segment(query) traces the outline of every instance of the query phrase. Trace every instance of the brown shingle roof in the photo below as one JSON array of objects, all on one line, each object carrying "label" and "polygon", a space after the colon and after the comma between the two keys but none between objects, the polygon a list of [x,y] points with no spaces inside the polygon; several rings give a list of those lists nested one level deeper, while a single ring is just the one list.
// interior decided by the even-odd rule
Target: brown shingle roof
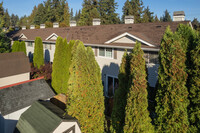
[{"label": "brown shingle roof", "polygon": [[73,27],[55,28],[37,29],[33,29],[21,30],[13,36],[12,37],[13,39],[17,39],[22,33],[29,39],[26,40],[35,40],[35,37],[40,36],[44,42],[51,34],[53,34],[54,33],[64,38],[67,38],[67,40],[77,40],[77,39],[82,41],[86,44],[104,44],[105,42],[110,40],[126,32],[127,32],[145,41],[154,45],[160,45],[160,42],[165,30],[169,24],[173,32],[174,31],[175,31],[177,27],[180,23],[185,24],[189,23],[187,22],[189,21],[185,21],[181,22],[165,22],[149,23],[129,24],[117,24],[109,25],[89,26],[81,26]]},{"label": "brown shingle roof", "polygon": [[22,52],[15,52],[13,53],[1,53],[0,56],[0,78],[4,77],[11,76],[24,73],[30,72],[30,66],[28,57]]}]

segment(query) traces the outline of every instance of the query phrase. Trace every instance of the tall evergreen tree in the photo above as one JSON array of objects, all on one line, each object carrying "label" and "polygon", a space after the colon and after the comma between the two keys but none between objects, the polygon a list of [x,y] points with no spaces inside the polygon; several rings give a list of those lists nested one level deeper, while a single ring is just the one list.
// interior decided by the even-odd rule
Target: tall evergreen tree
[{"label": "tall evergreen tree", "polygon": [[33,59],[33,63],[35,67],[40,68],[44,63],[43,47],[42,39],[40,37],[36,37],[35,41],[34,45],[35,43],[34,50]]},{"label": "tall evergreen tree", "polygon": [[125,119],[125,109],[127,100],[127,96],[129,89],[129,84],[128,86],[129,81],[130,67],[130,57],[128,53],[126,52],[125,52],[122,58],[122,63],[121,63],[118,77],[119,81],[119,86],[115,93],[114,98],[114,104],[111,117],[112,123],[111,132],[115,132],[119,133],[123,132],[123,130]]},{"label": "tall evergreen tree", "polygon": [[187,132],[189,124],[188,121],[187,109],[188,103],[188,92],[186,86],[187,73],[185,71],[186,67],[185,62],[186,58],[185,53],[181,45],[181,41],[179,36],[178,36],[176,32],[174,35],[168,26],[161,42],[161,48],[159,52],[159,60],[160,64],[158,74],[158,85],[156,97],[157,104],[156,109],[157,118],[155,120],[156,128],[158,132]]},{"label": "tall evergreen tree", "polygon": [[81,131],[84,133],[91,133],[89,132],[99,133],[104,132],[104,124],[105,120],[104,111],[104,103],[103,88],[101,78],[101,74],[100,69],[95,59],[94,54],[91,48],[85,48],[82,42],[75,42],[80,44],[75,44],[76,48],[74,55],[73,53],[72,63],[70,67],[70,71],[69,86],[67,94],[68,98],[67,105],[67,113],[72,116],[77,118],[81,126]]},{"label": "tall evergreen tree", "polygon": [[134,17],[134,23],[141,23],[142,21],[142,17],[141,19],[143,12],[143,4],[142,0],[127,0],[125,3],[124,7],[123,8],[123,15],[122,19],[124,19],[125,16],[129,15],[133,15]]},{"label": "tall evergreen tree", "polygon": [[34,18],[34,24],[39,25],[44,23],[45,21],[44,14],[45,16],[45,9],[43,4],[39,4],[37,9],[36,14]]},{"label": "tall evergreen tree", "polygon": [[14,41],[13,45],[12,46],[12,52],[18,52],[18,51],[19,47],[18,49],[19,45],[19,41]]},{"label": "tall evergreen tree", "polygon": [[145,8],[142,20],[142,22],[154,22],[154,20],[153,11],[152,13],[147,5],[147,8]]},{"label": "tall evergreen tree", "polygon": [[95,0],[84,0],[83,5],[82,11],[79,22],[79,25],[92,25],[92,22],[93,18],[99,18],[100,15],[97,9],[98,5],[98,2]]},{"label": "tall evergreen tree", "polygon": [[64,14],[64,23],[68,26],[69,26],[70,18],[69,7],[67,2],[65,3]]},{"label": "tall evergreen tree", "polygon": [[120,23],[120,20],[117,13],[116,12],[117,6],[118,6],[116,2],[114,1],[116,0],[101,0],[99,1],[99,5],[98,9],[101,17],[102,24],[116,24]]},{"label": "tall evergreen tree", "polygon": [[70,20],[73,20],[74,18],[73,8],[71,8],[70,15]]},{"label": "tall evergreen tree", "polygon": [[57,94],[62,93],[66,94],[67,90],[68,83],[67,79],[69,71],[67,71],[67,64],[70,59],[67,56],[67,52],[71,52],[67,50],[68,45],[66,39],[63,41],[64,40],[60,37],[58,37],[56,41],[56,46],[53,63],[52,70],[52,86]]},{"label": "tall evergreen tree", "polygon": [[167,9],[164,11],[164,15],[160,18],[160,21],[165,22],[171,22],[172,20],[172,19]]},{"label": "tall evergreen tree", "polygon": [[136,43],[136,44],[131,55],[130,66],[130,83],[130,87],[128,95],[126,108],[125,117],[125,122],[124,131],[125,133],[140,132],[148,132],[150,133],[154,131],[153,127],[151,123],[151,118],[149,117],[149,113],[147,107],[148,107],[147,92],[147,81],[146,77],[147,77],[146,71],[145,60],[143,56],[144,54],[143,50],[141,48],[141,44],[137,42]]},{"label": "tall evergreen tree", "polygon": [[20,51],[25,53],[25,55],[27,55],[25,42],[24,41],[20,42],[21,47],[20,45],[21,48]]},{"label": "tall evergreen tree", "polygon": [[155,22],[159,22],[160,21],[157,16],[157,14],[154,19]]},{"label": "tall evergreen tree", "polygon": [[196,32],[196,37],[197,37],[194,42],[196,47],[190,52],[191,56],[191,64],[189,75],[191,76],[188,79],[188,83],[189,97],[190,103],[189,108],[189,112],[190,128],[190,132],[191,132],[195,133],[200,132],[200,111],[199,113],[200,107],[200,72],[200,37]]}]

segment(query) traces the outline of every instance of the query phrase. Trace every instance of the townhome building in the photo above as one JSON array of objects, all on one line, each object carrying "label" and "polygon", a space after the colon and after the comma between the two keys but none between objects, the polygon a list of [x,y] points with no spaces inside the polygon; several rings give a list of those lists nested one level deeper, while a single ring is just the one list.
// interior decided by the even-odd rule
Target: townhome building
[{"label": "townhome building", "polygon": [[158,54],[160,47],[160,43],[163,35],[168,25],[172,31],[176,31],[179,24],[187,24],[192,26],[190,21],[185,21],[185,14],[182,12],[174,12],[174,22],[166,22],[144,23],[134,23],[134,16],[126,16],[123,24],[101,25],[101,19],[93,19],[93,26],[77,26],[75,21],[70,21],[70,27],[59,27],[59,23],[54,23],[52,28],[45,28],[44,24],[40,24],[40,29],[36,29],[34,25],[31,26],[30,29],[26,29],[26,27],[22,27],[22,30],[19,31],[11,36],[12,40],[18,40],[26,42],[27,53],[30,59],[32,58],[34,50],[34,41],[36,37],[41,37],[43,42],[44,52],[44,57],[46,62],[53,62],[54,55],[55,49],[55,43],[58,36],[65,38],[69,41],[72,40],[79,40],[83,42],[86,47],[90,46],[93,49],[95,57],[102,71],[102,80],[104,87],[104,92],[105,96],[110,97],[114,96],[114,92],[118,85],[118,77],[119,69],[122,57],[125,51],[131,52],[136,42],[137,41],[141,43],[141,48],[143,49],[147,67],[148,69],[148,82],[151,87],[155,87],[157,80],[157,73],[159,64],[158,61]]}]

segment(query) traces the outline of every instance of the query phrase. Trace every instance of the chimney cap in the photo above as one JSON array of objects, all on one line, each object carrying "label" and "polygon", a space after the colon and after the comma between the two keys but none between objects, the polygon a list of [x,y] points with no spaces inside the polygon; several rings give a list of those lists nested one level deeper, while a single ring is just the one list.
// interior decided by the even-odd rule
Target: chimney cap
[{"label": "chimney cap", "polygon": [[132,15],[128,15],[130,16],[125,16],[125,19],[134,19],[134,16]]},{"label": "chimney cap", "polygon": [[185,16],[185,15],[184,11],[174,11],[173,14],[173,16]]}]

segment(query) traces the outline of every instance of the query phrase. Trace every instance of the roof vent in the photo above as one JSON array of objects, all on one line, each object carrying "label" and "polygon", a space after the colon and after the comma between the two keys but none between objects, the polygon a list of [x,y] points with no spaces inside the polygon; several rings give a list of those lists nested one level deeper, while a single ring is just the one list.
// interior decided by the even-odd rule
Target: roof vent
[{"label": "roof vent", "polygon": [[59,28],[59,23],[58,22],[54,22],[53,24],[53,28]]},{"label": "roof vent", "polygon": [[184,11],[175,11],[173,14],[173,21],[185,21],[185,15]]},{"label": "roof vent", "polygon": [[134,22],[134,16],[125,16],[125,21],[124,19],[125,23],[126,24],[133,24]]},{"label": "roof vent", "polygon": [[40,29],[45,29],[45,24],[40,24]]},{"label": "roof vent", "polygon": [[75,27],[77,25],[75,20],[71,20],[70,23],[70,27]]},{"label": "roof vent", "polygon": [[22,26],[22,30],[26,30],[26,26]]},{"label": "roof vent", "polygon": [[93,26],[96,25],[100,25],[101,23],[101,19],[97,18],[94,18],[93,21]]},{"label": "roof vent", "polygon": [[30,25],[30,29],[35,29],[35,25]]}]

